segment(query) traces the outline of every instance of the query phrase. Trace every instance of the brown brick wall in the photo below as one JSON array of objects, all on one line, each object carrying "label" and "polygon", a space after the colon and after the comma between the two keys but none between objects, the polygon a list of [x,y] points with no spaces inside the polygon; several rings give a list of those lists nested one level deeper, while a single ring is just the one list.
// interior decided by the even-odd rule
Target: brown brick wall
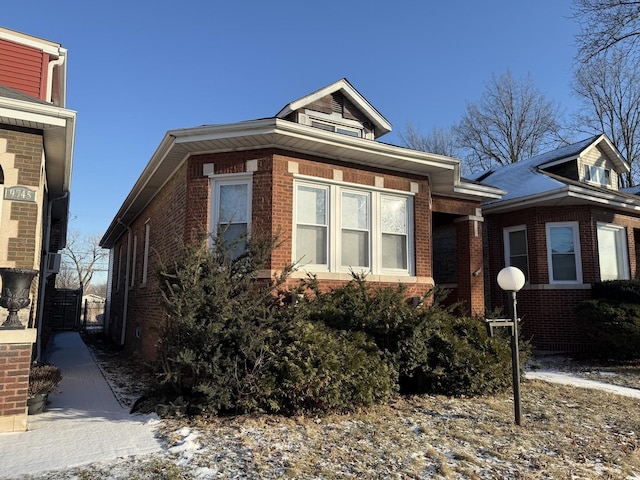
[{"label": "brown brick wall", "polygon": [[500,289],[496,280],[497,274],[504,266],[504,251],[503,228],[511,226],[525,225],[527,229],[528,256],[531,287],[527,286],[518,294],[518,311],[523,321],[522,333],[525,338],[529,338],[535,347],[547,350],[559,350],[580,351],[589,349],[590,345],[578,329],[574,312],[578,303],[590,297],[590,289],[549,285],[546,237],[546,223],[579,221],[579,230],[583,284],[590,284],[600,280],[600,275],[597,242],[597,221],[626,226],[628,234],[630,272],[632,277],[638,274],[634,231],[640,231],[640,218],[622,214],[607,209],[585,206],[561,207],[552,207],[524,209],[518,212],[487,216],[486,225],[489,270],[488,281],[488,295],[490,307],[508,307],[510,300],[507,294]]},{"label": "brown brick wall", "polygon": [[[183,243],[191,241],[195,234],[208,230],[210,221],[209,215],[210,195],[209,178],[203,176],[203,164],[214,164],[215,174],[244,173],[247,160],[258,160],[258,169],[253,173],[252,194],[252,232],[268,235],[277,235],[280,243],[271,257],[271,270],[280,270],[292,261],[293,195],[294,175],[289,172],[289,162],[296,162],[299,174],[322,178],[333,179],[335,169],[342,171],[343,181],[375,187],[376,177],[384,177],[385,187],[410,192],[412,181],[418,184],[419,192],[414,196],[416,275],[424,278],[421,283],[407,283],[408,296],[423,296],[431,287],[432,264],[430,190],[427,177],[405,177],[393,172],[370,168],[356,168],[351,164],[308,155],[296,154],[276,148],[250,151],[195,155],[179,168],[146,209],[131,225],[131,234],[137,235],[135,283],[132,289],[125,285],[126,254],[120,266],[116,255],[115,268],[121,268],[122,282],[118,291],[114,286],[110,320],[116,332],[121,321],[125,290],[128,294],[128,306],[126,348],[150,359],[155,356],[158,334],[164,314],[159,301],[156,273],[161,263],[170,263],[181,249]],[[141,286],[144,242],[144,223],[148,218],[151,229],[148,283]],[[476,203],[447,199],[441,201],[442,207],[460,214],[475,214]],[[346,282],[323,280],[323,288],[338,287]],[[127,242],[126,234],[115,248],[116,254],[121,244],[126,253]],[[390,282],[380,286],[397,286]]]},{"label": "brown brick wall", "polygon": [[26,405],[32,348],[31,344],[0,344],[0,417],[7,416],[24,414]]}]

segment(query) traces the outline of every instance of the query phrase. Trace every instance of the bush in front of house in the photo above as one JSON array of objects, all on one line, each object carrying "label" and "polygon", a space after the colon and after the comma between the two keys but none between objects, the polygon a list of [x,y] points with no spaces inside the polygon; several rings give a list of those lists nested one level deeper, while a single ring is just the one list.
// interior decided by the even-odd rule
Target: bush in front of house
[{"label": "bush in front of house", "polygon": [[[473,317],[453,315],[456,305],[448,307],[442,305],[447,292],[437,289],[431,290],[417,305],[407,300],[404,288],[380,288],[369,285],[362,275],[354,274],[352,280],[344,286],[323,294],[312,281],[306,286],[315,291],[316,301],[310,316],[319,322],[323,322],[335,329],[366,333],[392,363],[398,374],[400,392],[407,394],[481,395],[506,390],[512,383],[510,364],[511,352],[509,344],[504,338],[488,338],[483,321]],[[522,349],[523,360],[526,355],[526,349]]]},{"label": "bush in front of house", "polygon": [[159,385],[154,395],[165,395],[164,402],[176,405],[188,413],[247,413],[251,412],[316,413],[351,410],[386,401],[395,393],[395,372],[382,357],[376,346],[362,334],[338,332],[306,320],[306,310],[290,305],[288,294],[281,288],[288,275],[289,269],[271,280],[257,279],[258,272],[266,267],[275,242],[254,236],[248,243],[246,251],[235,258],[233,246],[225,246],[222,237],[214,239],[213,249],[205,242],[198,247],[186,247],[184,257],[173,265],[164,267],[160,273],[162,297],[167,316],[159,347]]},{"label": "bush in front of house", "polygon": [[620,360],[630,360],[640,358],[640,303],[634,303],[611,299],[596,298],[580,303],[576,309],[576,315],[579,326],[593,342],[595,354],[602,358]]},{"label": "bush in front of house", "polygon": [[214,239],[213,249],[206,240],[199,246],[186,247],[181,260],[160,270],[162,300],[167,316],[159,341],[158,384],[151,397],[161,397],[162,408],[192,414],[232,414],[264,412],[290,414],[319,414],[351,411],[389,401],[396,393],[419,394],[476,395],[502,391],[511,384],[508,341],[497,338],[488,338],[482,320],[469,317],[457,317],[440,302],[442,291],[429,291],[427,302],[409,302],[403,288],[383,288],[371,286],[362,275],[355,275],[345,286],[323,293],[314,277],[304,280],[294,289],[284,287],[291,269],[271,279],[258,278],[258,272],[266,270],[275,242],[254,236],[243,253],[235,257],[233,246],[226,246],[222,237]]},{"label": "bush in front of house", "polygon": [[596,282],[592,284],[592,298],[599,299],[614,300],[627,303],[636,303],[640,304],[640,281],[636,280],[612,280],[610,281]]}]

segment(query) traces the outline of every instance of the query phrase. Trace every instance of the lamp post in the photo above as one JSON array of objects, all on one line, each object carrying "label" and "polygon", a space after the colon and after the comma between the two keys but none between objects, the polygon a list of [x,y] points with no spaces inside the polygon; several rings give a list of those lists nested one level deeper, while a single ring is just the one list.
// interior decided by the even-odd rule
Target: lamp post
[{"label": "lamp post", "polygon": [[498,284],[502,290],[511,292],[513,304],[513,321],[511,341],[513,380],[514,403],[515,423],[521,426],[520,378],[519,356],[518,341],[518,321],[516,305],[517,305],[516,294],[525,285],[525,277],[523,272],[516,267],[511,266],[502,269],[498,274],[497,279]]}]

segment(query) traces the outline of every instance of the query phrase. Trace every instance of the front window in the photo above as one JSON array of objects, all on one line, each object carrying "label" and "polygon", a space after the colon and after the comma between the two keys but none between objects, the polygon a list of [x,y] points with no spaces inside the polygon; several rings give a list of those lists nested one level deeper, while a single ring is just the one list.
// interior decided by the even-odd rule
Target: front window
[{"label": "front window", "polygon": [[580,254],[578,231],[578,222],[567,222],[565,223],[551,223],[546,225],[547,241],[547,246],[549,270],[549,277],[550,283],[582,283],[582,278]]},{"label": "front window", "polygon": [[380,273],[409,274],[413,267],[411,262],[412,208],[411,196],[380,191],[371,191],[341,184],[324,184],[308,181],[296,182],[295,195],[295,248],[293,260],[308,269],[316,271],[335,271],[346,272],[350,270]]},{"label": "front window", "polygon": [[225,175],[212,179],[212,231],[214,235],[221,235],[224,242],[232,251],[234,257],[238,256],[246,249],[246,238],[250,230],[251,207],[251,176],[244,175]]},{"label": "front window", "polygon": [[626,231],[624,227],[609,224],[599,223],[597,225],[598,250],[600,270],[601,281],[612,280],[630,279],[627,251],[627,244]]},{"label": "front window", "polygon": [[524,273],[526,281],[529,281],[528,260],[527,233],[525,226],[515,226],[515,227],[504,228],[505,266],[513,266],[518,268]]}]

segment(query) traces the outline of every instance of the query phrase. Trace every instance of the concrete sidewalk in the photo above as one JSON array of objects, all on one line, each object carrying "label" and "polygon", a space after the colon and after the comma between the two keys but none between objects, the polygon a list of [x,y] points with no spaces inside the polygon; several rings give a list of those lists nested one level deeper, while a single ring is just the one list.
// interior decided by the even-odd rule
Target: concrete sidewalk
[{"label": "concrete sidewalk", "polygon": [[63,376],[59,393],[51,394],[45,413],[29,416],[29,432],[0,433],[0,478],[12,478],[27,474],[35,474],[51,470],[58,470],[95,462],[112,460],[123,456],[147,454],[161,451],[161,446],[155,435],[155,428],[158,423],[157,416],[130,415],[128,409],[121,406],[84,343],[77,332],[63,332],[55,335],[48,353],[47,362],[59,366]]}]

